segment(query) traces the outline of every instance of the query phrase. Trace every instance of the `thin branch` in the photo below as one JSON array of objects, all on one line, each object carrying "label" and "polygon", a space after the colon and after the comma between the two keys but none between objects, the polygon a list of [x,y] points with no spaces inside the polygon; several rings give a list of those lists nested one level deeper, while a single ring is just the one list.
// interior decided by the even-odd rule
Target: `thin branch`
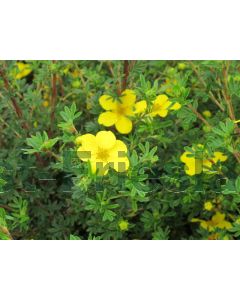
[{"label": "thin branch", "polygon": [[[22,120],[23,118],[23,114],[22,110],[18,104],[16,100],[12,95],[12,91],[8,80],[4,70],[2,69],[0,69],[0,76],[2,77],[4,84],[5,89],[7,90],[10,96],[10,99],[13,106],[14,110],[18,117],[18,118]],[[23,128],[27,130],[29,129],[29,125],[23,119],[22,128]]]},{"label": "thin branch", "polygon": [[223,92],[224,98],[228,108],[229,116],[234,122],[235,120],[235,115],[233,106],[231,98],[229,91],[228,84],[228,74],[230,63],[231,62],[227,61],[226,68],[223,68],[223,74],[224,90]]},{"label": "thin branch", "polygon": [[[55,113],[57,98],[57,76],[55,72],[53,75],[52,73],[51,84],[52,92],[50,104],[51,106],[51,113],[50,117],[51,121],[51,131],[52,131],[54,123],[55,117]],[[56,61],[53,61],[53,63],[56,63]]]},{"label": "thin branch", "polygon": [[124,64],[123,69],[124,76],[122,82],[122,88],[121,88],[123,92],[126,89],[127,85],[128,78],[129,74],[129,66],[130,68],[129,62],[128,60],[124,60]]},{"label": "thin branch", "polygon": [[208,121],[203,117],[201,113],[199,113],[190,103],[188,106],[189,108],[198,118],[199,119],[206,125],[209,127],[212,127]]}]

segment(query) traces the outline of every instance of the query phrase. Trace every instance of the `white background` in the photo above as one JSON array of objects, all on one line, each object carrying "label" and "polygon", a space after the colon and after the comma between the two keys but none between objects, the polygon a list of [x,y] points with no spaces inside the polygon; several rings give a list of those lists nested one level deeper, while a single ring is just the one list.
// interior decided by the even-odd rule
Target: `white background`
[{"label": "white background", "polygon": [[[70,0],[66,1],[9,0],[0,2],[0,59],[176,59],[240,59],[239,9],[237,5],[239,1],[174,0],[119,0]],[[238,241],[13,241],[9,242],[1,241],[0,246],[0,299],[6,300],[13,299],[23,300],[84,299],[124,300],[129,299],[182,299],[186,300],[225,299],[239,299],[240,245]]]}]

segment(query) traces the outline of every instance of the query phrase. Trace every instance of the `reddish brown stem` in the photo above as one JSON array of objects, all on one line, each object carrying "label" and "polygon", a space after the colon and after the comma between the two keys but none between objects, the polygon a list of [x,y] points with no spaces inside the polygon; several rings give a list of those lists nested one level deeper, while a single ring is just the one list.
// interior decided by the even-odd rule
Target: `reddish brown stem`
[{"label": "reddish brown stem", "polygon": [[121,88],[123,92],[126,88],[127,86],[127,84],[129,73],[129,62],[128,60],[124,60],[124,64],[123,68],[124,76],[122,82],[122,88]]},{"label": "reddish brown stem", "polygon": [[[23,118],[23,113],[15,98],[12,95],[12,93],[10,85],[5,73],[4,70],[0,69],[0,74],[3,80],[5,89],[9,92],[11,101],[16,114],[17,114],[18,118],[21,119]],[[25,122],[27,121],[23,121],[22,125],[22,129],[23,128],[27,130],[29,129],[29,125]]]},{"label": "reddish brown stem", "polygon": [[[50,117],[51,121],[51,127],[50,132],[52,131],[54,123],[55,116],[55,112],[57,97],[57,76],[55,72],[52,76],[51,82],[52,92],[50,104],[51,106],[51,113]],[[55,61],[52,62],[55,63]]]}]

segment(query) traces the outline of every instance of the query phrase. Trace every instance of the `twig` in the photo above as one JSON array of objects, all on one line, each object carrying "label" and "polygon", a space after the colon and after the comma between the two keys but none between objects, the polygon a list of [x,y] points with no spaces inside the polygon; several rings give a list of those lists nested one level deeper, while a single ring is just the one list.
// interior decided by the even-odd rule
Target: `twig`
[{"label": "twig", "polygon": [[231,99],[228,87],[228,81],[227,83],[228,78],[228,74],[230,63],[231,62],[227,61],[226,68],[223,68],[223,74],[224,90],[223,92],[224,98],[228,108],[229,116],[234,122],[235,120],[235,115],[234,110]]},{"label": "twig", "polygon": [[[10,96],[10,99],[12,103],[14,109],[19,119],[23,119],[23,113],[15,98],[12,95],[12,93],[10,85],[5,73],[6,72],[2,69],[0,69],[0,74],[3,80],[5,89],[7,90]],[[25,122],[27,121],[23,121],[22,125],[22,129],[23,128],[27,130],[29,129],[29,125]]]},{"label": "twig", "polygon": [[200,113],[190,104],[188,104],[189,109],[200,119],[203,123],[209,127],[211,127],[210,123],[203,117],[201,113]]},{"label": "twig", "polygon": [[[52,131],[54,123],[55,116],[55,112],[57,96],[57,85],[56,87],[57,80],[57,76],[55,72],[52,76],[51,83],[52,92],[50,104],[51,106],[51,113],[50,117],[51,121],[51,125],[50,132]],[[53,63],[56,63],[56,61],[53,61]]]},{"label": "twig", "polygon": [[129,74],[129,62],[128,60],[124,60],[124,64],[123,69],[124,76],[122,82],[122,88],[121,88],[123,92],[126,89],[127,85],[128,78]]},{"label": "twig", "polygon": [[9,128],[9,129],[13,131],[18,138],[22,138],[22,136],[14,129],[5,121],[4,121],[2,117],[0,117],[0,121]]}]

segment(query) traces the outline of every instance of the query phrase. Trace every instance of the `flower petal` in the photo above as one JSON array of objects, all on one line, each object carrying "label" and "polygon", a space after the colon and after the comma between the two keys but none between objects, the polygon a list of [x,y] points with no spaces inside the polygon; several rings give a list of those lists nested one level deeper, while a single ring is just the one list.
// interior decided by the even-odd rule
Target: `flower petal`
[{"label": "flower petal", "polygon": [[154,104],[156,101],[156,104],[160,104],[161,105],[165,104],[168,100],[168,99],[167,95],[162,94],[162,95],[157,96],[155,102],[154,100]]},{"label": "flower petal", "polygon": [[123,116],[118,119],[118,120],[115,124],[116,128],[119,132],[123,134],[127,134],[131,132],[132,130],[132,121],[126,117]]},{"label": "flower petal", "polygon": [[181,108],[181,104],[177,102],[173,104],[170,108],[170,110],[179,110]]},{"label": "flower petal", "polygon": [[113,148],[116,142],[116,138],[114,134],[110,131],[101,131],[96,134],[96,139],[98,147],[105,150]]},{"label": "flower petal", "polygon": [[115,146],[113,147],[109,153],[108,163],[109,162],[113,163],[113,168],[118,172],[125,172],[129,167],[129,161],[127,155],[127,146],[122,141],[118,140],[117,139]]},{"label": "flower petal", "polygon": [[213,163],[217,163],[218,161],[222,162],[226,161],[228,157],[221,152],[214,152],[214,157],[211,159],[215,162]]},{"label": "flower petal", "polygon": [[108,110],[112,110],[116,109],[117,105],[117,103],[111,96],[107,95],[103,95],[99,98],[99,102],[103,109]]},{"label": "flower petal", "polygon": [[97,141],[95,136],[91,134],[84,134],[86,135],[79,136],[75,141],[76,144],[81,145],[82,145],[85,150],[88,151],[92,151],[94,154],[97,150]]},{"label": "flower petal", "polygon": [[134,91],[132,90],[127,89],[123,91],[120,97],[121,103],[125,106],[133,106],[136,100],[136,95]]},{"label": "flower petal", "polygon": [[168,112],[168,110],[166,109],[162,109],[158,111],[157,110],[157,114],[161,117],[163,117],[163,118],[167,116]]},{"label": "flower petal", "polygon": [[147,102],[144,100],[140,101],[135,104],[135,109],[134,113],[137,114],[142,113],[146,110],[147,106]]},{"label": "flower petal", "polygon": [[83,161],[87,161],[91,160],[92,156],[92,151],[87,150],[82,146],[80,146],[77,150],[77,154],[79,158]]},{"label": "flower petal", "polygon": [[107,112],[101,113],[98,119],[98,123],[103,125],[109,127],[115,124],[118,118],[116,113],[108,111]]}]

